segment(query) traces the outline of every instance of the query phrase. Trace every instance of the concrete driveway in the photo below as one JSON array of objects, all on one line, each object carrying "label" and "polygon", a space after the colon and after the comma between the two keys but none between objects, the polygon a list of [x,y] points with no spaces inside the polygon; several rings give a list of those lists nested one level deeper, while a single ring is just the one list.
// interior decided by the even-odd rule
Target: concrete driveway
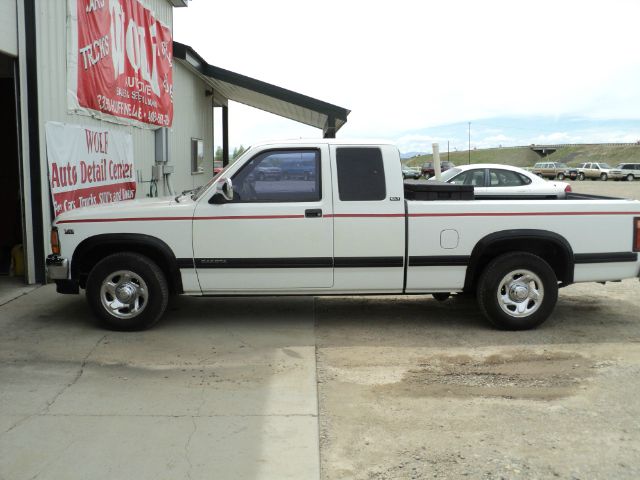
[{"label": "concrete driveway", "polygon": [[638,479],[640,475],[640,285],[636,279],[605,286],[589,284],[563,288],[555,314],[539,329],[528,332],[499,332],[488,327],[471,299],[460,297],[442,303],[427,297],[176,299],[166,317],[151,331],[139,333],[108,332],[95,328],[83,297],[56,295],[52,286],[43,287],[0,307],[0,479],[334,479],[519,478]]},{"label": "concrete driveway", "polygon": [[0,478],[8,480],[29,479],[188,479],[319,478],[319,459],[313,299],[176,299],[164,321],[151,331],[139,333],[106,332],[93,326],[83,297],[57,295],[52,286],[46,286],[0,307]]},{"label": "concrete driveway", "polygon": [[[640,285],[636,279],[614,284],[580,284],[562,290],[554,315],[536,331],[502,332],[489,328],[472,299],[456,297],[441,304],[430,297],[176,299],[164,319],[151,331],[139,333],[110,333],[94,327],[84,297],[56,295],[52,286],[41,287],[0,307],[0,480],[41,479],[368,479],[480,478],[485,479],[639,479],[640,471]],[[640,182],[574,182],[575,190],[640,198]]]}]

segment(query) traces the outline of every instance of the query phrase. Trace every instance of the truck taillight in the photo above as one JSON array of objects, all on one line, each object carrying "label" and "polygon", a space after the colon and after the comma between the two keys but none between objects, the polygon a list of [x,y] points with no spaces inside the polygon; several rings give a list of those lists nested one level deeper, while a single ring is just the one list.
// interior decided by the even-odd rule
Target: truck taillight
[{"label": "truck taillight", "polygon": [[635,217],[634,220],[633,246],[633,251],[638,252],[640,252],[640,217]]},{"label": "truck taillight", "polygon": [[566,193],[572,192],[572,188],[571,185],[567,185],[564,190],[565,194]]},{"label": "truck taillight", "polygon": [[52,227],[51,232],[51,238],[50,236],[52,253],[55,254],[59,255],[60,253],[60,245],[57,227]]}]

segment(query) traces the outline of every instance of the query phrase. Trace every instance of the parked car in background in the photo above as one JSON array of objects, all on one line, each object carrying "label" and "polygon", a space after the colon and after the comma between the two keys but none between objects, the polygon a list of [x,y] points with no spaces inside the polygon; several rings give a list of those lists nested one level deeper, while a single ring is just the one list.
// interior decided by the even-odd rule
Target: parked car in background
[{"label": "parked car in background", "polygon": [[576,180],[579,179],[579,175],[580,169],[584,167],[585,163],[581,163],[574,167],[568,167],[566,171],[565,172],[565,178],[568,178],[572,180]]},{"label": "parked car in background", "polygon": [[440,179],[448,183],[474,186],[475,198],[491,199],[489,198],[502,199],[508,198],[519,199],[565,198],[567,193],[573,191],[568,183],[556,181],[547,181],[532,172],[516,167],[494,164],[476,164],[451,168]]},{"label": "parked car in background", "polygon": [[412,179],[416,179],[420,178],[422,174],[420,170],[405,166],[404,167],[403,165],[402,170],[403,179],[412,178]]},{"label": "parked car in background", "polygon": [[621,174],[621,178],[625,179],[628,181],[632,181],[635,179],[640,179],[640,163],[621,163],[616,165],[615,169],[620,170]]},{"label": "parked car in background", "polygon": [[282,180],[299,179],[307,181],[315,178],[315,173],[316,169],[315,160],[312,158],[307,159],[304,158],[300,159],[284,159],[280,166],[282,173]]},{"label": "parked car in background", "polygon": [[565,163],[557,162],[538,162],[532,167],[531,172],[541,177],[546,178],[556,179],[562,180],[565,178],[568,167]]},{"label": "parked car in background", "polygon": [[587,178],[594,180],[599,179],[606,182],[609,179],[613,179],[617,180],[622,178],[622,171],[612,169],[607,163],[601,162],[598,163],[594,162],[582,164],[578,165],[578,180],[583,180]]},{"label": "parked car in background", "polygon": [[261,165],[255,169],[255,176],[257,180],[280,180],[282,177],[282,169],[278,166],[271,163],[263,162],[265,165]]},{"label": "parked car in background", "polygon": [[[435,176],[435,170],[433,162],[428,162],[423,165],[421,170],[423,177],[428,178]],[[452,162],[446,161],[441,161],[441,172],[444,172],[456,166]]]}]

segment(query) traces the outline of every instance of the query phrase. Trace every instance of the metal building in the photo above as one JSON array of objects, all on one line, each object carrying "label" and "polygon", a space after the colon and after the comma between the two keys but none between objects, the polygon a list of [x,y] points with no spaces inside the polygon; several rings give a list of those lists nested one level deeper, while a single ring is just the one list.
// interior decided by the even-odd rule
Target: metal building
[{"label": "metal building", "polygon": [[254,79],[210,65],[190,47],[171,40],[172,49],[171,124],[165,127],[133,121],[125,121],[70,108],[69,95],[78,87],[69,73],[74,58],[86,68],[101,60],[99,52],[118,69],[113,41],[118,34],[111,29],[111,35],[102,46],[97,40],[78,53],[74,48],[79,35],[74,12],[89,12],[118,7],[118,11],[110,10],[110,15],[121,14],[131,8],[142,8],[170,32],[173,28],[173,8],[188,6],[186,0],[0,0],[0,142],[3,152],[0,162],[0,204],[4,212],[0,238],[0,283],[9,272],[11,259],[17,259],[16,247],[21,245],[25,283],[43,283],[46,279],[44,260],[49,248],[49,226],[55,213],[51,182],[51,144],[48,151],[47,125],[52,124],[89,129],[99,129],[131,139],[135,173],[136,197],[163,195],[203,185],[213,176],[214,107],[223,110],[222,136],[226,162],[228,158],[228,101],[232,100],[319,128],[325,137],[332,137],[347,120],[348,110]]}]

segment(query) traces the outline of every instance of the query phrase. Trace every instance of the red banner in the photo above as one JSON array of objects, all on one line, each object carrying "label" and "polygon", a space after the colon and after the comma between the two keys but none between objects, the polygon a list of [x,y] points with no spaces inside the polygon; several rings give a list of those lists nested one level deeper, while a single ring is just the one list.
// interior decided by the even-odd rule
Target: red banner
[{"label": "red banner", "polygon": [[116,117],[118,123],[132,123],[166,127],[171,126],[173,117],[173,83],[172,66],[173,54],[171,30],[156,19],[153,13],[138,0],[69,0],[70,25],[68,66],[69,70],[69,108],[74,111],[112,120]]}]

